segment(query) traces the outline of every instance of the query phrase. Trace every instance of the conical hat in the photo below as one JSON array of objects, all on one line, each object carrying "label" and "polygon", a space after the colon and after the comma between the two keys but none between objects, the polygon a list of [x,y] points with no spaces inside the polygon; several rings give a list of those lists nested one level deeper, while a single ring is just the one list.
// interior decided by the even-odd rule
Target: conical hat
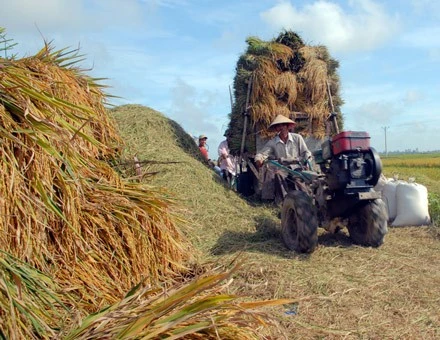
[{"label": "conical hat", "polygon": [[280,115],[277,115],[271,124],[270,123],[269,129],[273,127],[274,125],[281,124],[286,124],[284,123],[292,124],[296,124],[295,122],[288,118],[284,116],[279,114]]}]

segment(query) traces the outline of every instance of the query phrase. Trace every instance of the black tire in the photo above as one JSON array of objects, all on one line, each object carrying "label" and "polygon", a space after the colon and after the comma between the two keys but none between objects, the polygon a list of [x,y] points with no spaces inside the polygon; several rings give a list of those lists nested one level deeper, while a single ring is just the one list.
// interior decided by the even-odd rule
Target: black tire
[{"label": "black tire", "polygon": [[383,242],[384,237],[388,230],[387,225],[388,215],[385,203],[381,199],[377,199],[362,206],[354,213],[349,218],[348,231],[352,240],[358,244],[365,246],[379,247]]},{"label": "black tire", "polygon": [[317,232],[318,224],[316,210],[311,197],[302,191],[294,190],[287,194],[284,200],[281,212],[281,231],[284,243],[291,250],[301,253],[308,253],[313,252],[316,247],[318,240]]}]

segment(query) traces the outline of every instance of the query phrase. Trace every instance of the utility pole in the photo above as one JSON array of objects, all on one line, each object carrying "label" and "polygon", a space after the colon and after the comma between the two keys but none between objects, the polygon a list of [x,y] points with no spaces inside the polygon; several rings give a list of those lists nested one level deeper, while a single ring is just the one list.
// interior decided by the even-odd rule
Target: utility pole
[{"label": "utility pole", "polygon": [[389,129],[389,126],[388,126],[381,127],[384,129],[385,141],[385,155],[388,156],[387,141],[387,129]]}]

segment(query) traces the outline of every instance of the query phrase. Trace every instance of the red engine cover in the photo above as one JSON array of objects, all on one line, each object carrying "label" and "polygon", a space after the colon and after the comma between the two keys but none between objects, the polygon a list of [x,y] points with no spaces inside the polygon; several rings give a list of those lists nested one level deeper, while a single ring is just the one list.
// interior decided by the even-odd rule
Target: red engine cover
[{"label": "red engine cover", "polygon": [[354,151],[359,149],[362,150],[369,150],[370,146],[370,137],[367,132],[359,131],[344,131],[332,137],[332,151],[335,156],[343,152],[350,151]]}]

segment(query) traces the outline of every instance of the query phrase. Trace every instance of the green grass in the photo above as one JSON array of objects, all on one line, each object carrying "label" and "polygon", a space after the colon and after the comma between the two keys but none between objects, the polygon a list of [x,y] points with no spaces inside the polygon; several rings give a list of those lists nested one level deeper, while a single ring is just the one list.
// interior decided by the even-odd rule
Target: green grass
[{"label": "green grass", "polygon": [[429,210],[433,223],[436,227],[440,227],[440,195],[438,194],[433,193],[429,193],[428,197],[429,201]]}]

